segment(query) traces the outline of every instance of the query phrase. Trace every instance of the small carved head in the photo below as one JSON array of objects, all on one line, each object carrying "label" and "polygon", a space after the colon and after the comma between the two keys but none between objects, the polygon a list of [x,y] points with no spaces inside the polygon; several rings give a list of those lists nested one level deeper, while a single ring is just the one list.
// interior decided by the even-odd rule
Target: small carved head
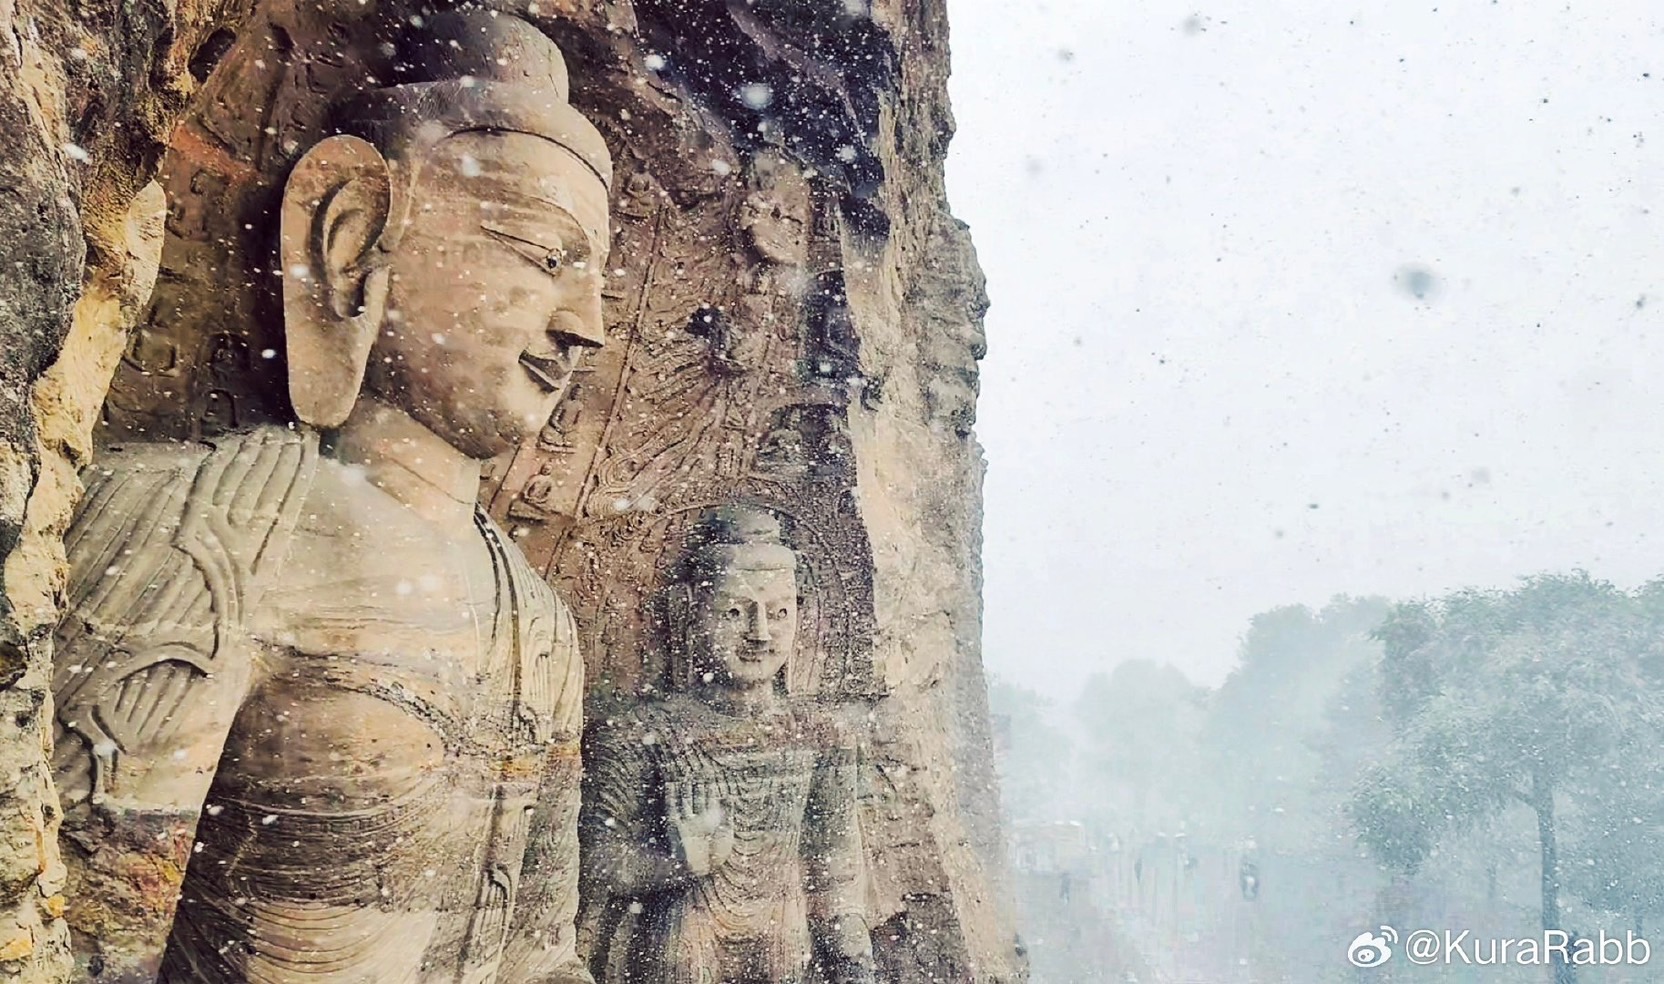
[{"label": "small carved head", "polygon": [[755,333],[742,332],[728,315],[719,308],[707,306],[697,309],[690,317],[687,330],[692,334],[705,339],[709,347],[707,362],[709,370],[719,376],[737,376],[754,369],[760,358],[763,340]]},{"label": "small carved head", "polygon": [[792,474],[802,474],[807,472],[809,465],[809,450],[801,430],[791,426],[783,426],[769,432],[760,442],[756,460],[758,468],[766,472]]},{"label": "small carved head", "polygon": [[745,506],[727,506],[708,512],[698,529],[687,567],[689,608],[686,631],[687,683],[748,690],[778,684],[795,651],[798,626],[798,558],[781,540],[781,522],[766,510]]},{"label": "small carved head", "polygon": [[764,150],[754,157],[749,168],[746,195],[739,205],[738,224],[747,241],[762,260],[785,266],[801,266],[806,261],[812,210],[812,196],[810,184],[798,167],[779,152]]},{"label": "small carved head", "polygon": [[568,104],[567,72],[559,49],[523,19],[475,10],[438,14],[393,44],[395,84],[366,93],[336,109],[336,134],[316,144],[296,165],[283,191],[281,249],[291,399],[301,420],[326,429],[343,423],[363,390],[397,407],[465,453],[483,460],[516,445],[541,427],[562,395],[582,349],[604,343],[600,285],[610,240],[607,206],[611,161],[599,132]]}]

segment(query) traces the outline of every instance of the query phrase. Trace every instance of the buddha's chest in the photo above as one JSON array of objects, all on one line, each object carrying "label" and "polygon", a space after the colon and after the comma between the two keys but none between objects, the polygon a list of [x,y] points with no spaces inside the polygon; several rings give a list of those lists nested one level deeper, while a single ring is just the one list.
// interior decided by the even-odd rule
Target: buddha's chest
[{"label": "buddha's chest", "polygon": [[690,783],[717,790],[737,830],[788,832],[801,825],[819,759],[817,748],[799,737],[747,728],[685,735],[663,748],[658,763],[659,782],[667,789],[675,789],[677,783]]},{"label": "buddha's chest", "polygon": [[477,646],[467,635],[448,638],[434,634],[422,648],[342,648],[337,651],[307,650],[303,636],[292,645],[263,648],[264,673],[239,712],[227,749],[242,765],[238,772],[250,801],[311,803],[330,811],[373,811],[381,805],[423,799],[438,786],[487,796],[495,778],[526,742],[517,727],[519,698],[513,672],[487,673],[493,663],[510,664],[515,654],[506,640],[486,640]]},{"label": "buddha's chest", "polygon": [[252,639],[261,670],[232,737],[250,773],[281,781],[283,794],[317,794],[344,806],[364,806],[402,796],[430,782],[488,790],[507,766],[541,753],[562,698],[559,682],[576,653],[556,640],[557,602],[525,564],[488,539],[453,545],[439,557],[396,538],[377,546],[303,528],[296,534],[287,583],[270,594],[257,620]]},{"label": "buddha's chest", "polygon": [[328,657],[351,656],[397,660],[438,671],[436,660],[443,659],[445,673],[468,673],[488,664],[495,638],[504,635],[504,617],[509,613],[508,566],[476,528],[467,535],[442,540],[420,525],[412,530],[409,518],[394,514],[378,525],[356,516],[350,524],[328,516],[310,517],[296,530],[284,567],[284,578],[267,592],[253,626],[256,636],[301,654]]}]

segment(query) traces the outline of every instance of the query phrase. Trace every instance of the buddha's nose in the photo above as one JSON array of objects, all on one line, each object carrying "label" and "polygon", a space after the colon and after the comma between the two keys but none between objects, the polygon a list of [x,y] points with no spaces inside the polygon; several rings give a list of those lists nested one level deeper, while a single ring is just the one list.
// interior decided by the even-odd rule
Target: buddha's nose
[{"label": "buddha's nose", "polygon": [[758,605],[753,608],[750,629],[747,635],[748,641],[763,643],[771,640],[768,623],[768,616],[763,605]]},{"label": "buddha's nose", "polygon": [[575,271],[570,275],[579,282],[550,322],[549,332],[566,343],[598,348],[605,344],[605,326],[599,276],[592,273]]}]

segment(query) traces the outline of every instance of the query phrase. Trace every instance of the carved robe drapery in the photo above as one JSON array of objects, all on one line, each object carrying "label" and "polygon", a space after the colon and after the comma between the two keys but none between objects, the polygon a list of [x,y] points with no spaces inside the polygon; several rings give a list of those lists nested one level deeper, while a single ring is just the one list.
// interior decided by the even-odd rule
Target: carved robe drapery
[{"label": "carved robe drapery", "polygon": [[[845,732],[827,715],[813,707],[789,706],[758,716],[732,716],[695,699],[674,697],[640,706],[623,717],[592,723],[585,740],[586,779],[581,827],[585,856],[580,934],[597,980],[635,984],[794,984],[806,980],[816,941],[847,936],[854,942],[840,953],[866,951],[864,860],[855,812],[856,748]],[[674,857],[667,835],[665,798],[681,784],[698,784],[721,799],[734,831],[733,855],[708,875],[694,876]]]},{"label": "carved robe drapery", "polygon": [[[202,446],[146,445],[109,451],[91,473],[85,506],[71,530],[71,615],[60,630],[56,692],[60,725],[55,770],[65,793],[78,948],[90,969],[152,969],[167,938],[161,981],[200,982],[325,980],[353,984],[554,980],[577,969],[572,941],[582,672],[571,615],[483,514],[476,521],[479,570],[459,606],[433,604],[444,588],[360,532],[382,496],[353,471],[319,455],[314,434],[269,428]],[[217,769],[222,755],[238,757],[238,769]],[[388,523],[420,521],[387,509]]]}]

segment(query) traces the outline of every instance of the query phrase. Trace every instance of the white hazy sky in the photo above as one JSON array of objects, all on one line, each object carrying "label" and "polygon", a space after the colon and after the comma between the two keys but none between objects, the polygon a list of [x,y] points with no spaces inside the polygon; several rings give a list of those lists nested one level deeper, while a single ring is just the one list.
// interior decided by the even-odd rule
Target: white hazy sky
[{"label": "white hazy sky", "polygon": [[[1170,661],[1210,684],[1228,672],[1249,617],[1281,603],[1321,604],[1335,593],[1413,596],[1577,566],[1629,587],[1664,573],[1664,57],[1664,8],[1632,0],[1422,0],[1418,4],[1256,0],[1195,5],[1160,0],[950,1],[958,132],[948,166],[954,211],[971,224],[992,295],[978,432],[987,452],[985,661],[993,671],[1065,697],[1090,673],[1139,655]],[[1419,299],[1406,269],[1432,274]]]}]

